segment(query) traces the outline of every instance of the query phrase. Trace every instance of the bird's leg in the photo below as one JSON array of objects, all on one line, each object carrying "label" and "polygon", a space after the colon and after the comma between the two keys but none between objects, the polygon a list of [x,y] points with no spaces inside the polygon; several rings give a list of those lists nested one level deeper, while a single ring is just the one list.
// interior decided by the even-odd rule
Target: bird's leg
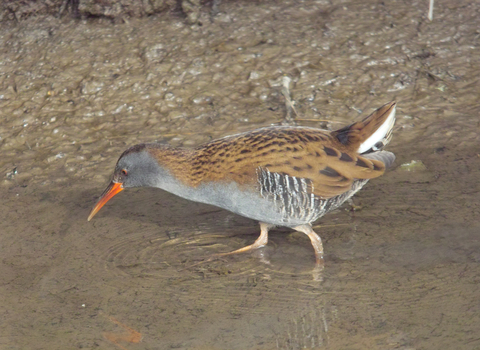
[{"label": "bird's leg", "polygon": [[316,261],[317,265],[323,264],[323,245],[320,237],[317,235],[309,224],[304,224],[306,225],[302,225],[294,227],[295,230],[304,233],[310,238],[311,242],[312,245],[315,251]]},{"label": "bird's leg", "polygon": [[265,246],[268,242],[268,230],[275,226],[274,225],[261,222],[260,223],[261,232],[260,235],[254,243],[245,247],[236,250],[231,252],[215,254],[215,256],[223,256],[240,253],[246,252],[255,249]]},{"label": "bird's leg", "polygon": [[245,252],[265,246],[268,242],[268,233],[269,229],[273,228],[275,225],[260,222],[261,231],[260,235],[254,243],[245,247],[236,250],[231,252],[223,253],[218,253],[213,255],[206,260],[187,267],[188,268],[194,267],[204,263],[210,262],[211,261],[218,257],[241,253]]}]

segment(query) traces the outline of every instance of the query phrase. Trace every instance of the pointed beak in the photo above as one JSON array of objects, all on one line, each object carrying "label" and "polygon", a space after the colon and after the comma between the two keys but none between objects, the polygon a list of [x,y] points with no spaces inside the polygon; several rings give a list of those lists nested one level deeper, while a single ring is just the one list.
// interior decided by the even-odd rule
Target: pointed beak
[{"label": "pointed beak", "polygon": [[95,215],[110,199],[123,190],[122,183],[117,183],[112,181],[106,188],[94,207],[90,213],[87,220],[90,221]]}]

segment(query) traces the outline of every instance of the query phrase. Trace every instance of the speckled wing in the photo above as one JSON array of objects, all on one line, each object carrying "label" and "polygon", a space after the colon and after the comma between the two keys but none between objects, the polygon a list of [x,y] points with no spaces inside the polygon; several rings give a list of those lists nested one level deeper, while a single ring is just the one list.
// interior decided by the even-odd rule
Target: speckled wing
[{"label": "speckled wing", "polygon": [[342,194],[350,189],[355,179],[369,179],[377,177],[383,174],[385,167],[381,161],[373,159],[368,159],[349,151],[332,137],[329,132],[311,128],[299,127],[272,127],[257,130],[253,132],[231,136],[208,144],[198,150],[199,154],[197,163],[194,167],[195,172],[202,176],[203,181],[235,181],[238,185],[257,186],[258,182],[258,169],[266,170],[285,183],[285,179],[292,178],[307,182],[309,194],[313,194],[321,198],[329,198]]}]

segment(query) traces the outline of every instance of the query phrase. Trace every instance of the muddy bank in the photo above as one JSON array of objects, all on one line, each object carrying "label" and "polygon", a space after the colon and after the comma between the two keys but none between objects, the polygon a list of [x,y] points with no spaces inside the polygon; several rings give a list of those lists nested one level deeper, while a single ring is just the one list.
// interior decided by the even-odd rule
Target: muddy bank
[{"label": "muddy bank", "polygon": [[119,22],[126,21],[130,18],[138,18],[166,13],[174,17],[184,18],[188,23],[195,24],[202,24],[200,17],[206,17],[217,12],[219,1],[181,0],[164,0],[146,1],[124,0],[119,1],[113,0],[104,0],[100,1],[92,0],[56,0],[46,1],[26,0],[22,1],[10,0],[5,0],[0,3],[0,21],[22,21],[32,17],[37,17],[42,18],[47,15],[59,18],[63,17],[80,19],[93,18],[113,20]]},{"label": "muddy bank", "polygon": [[[361,349],[479,349],[479,196],[479,50],[478,22],[480,7],[477,3],[449,1],[438,5],[431,23],[426,20],[427,3],[346,1],[340,5],[319,1],[223,2],[202,26],[166,14],[118,22],[50,16],[0,24],[0,67],[1,227],[0,311],[2,315],[1,347],[16,349],[114,348],[141,349],[296,349],[300,348]],[[269,265],[254,255],[241,255],[192,266],[214,253],[232,250],[253,242],[259,234],[257,223],[213,207],[186,201],[159,190],[139,189],[121,192],[89,223],[85,218],[108,180],[117,158],[126,147],[141,142],[164,142],[189,148],[217,137],[284,122],[286,110],[280,84],[285,75],[292,79],[290,88],[299,124],[334,129],[393,99],[398,102],[398,120],[389,149],[398,156],[394,168],[370,183],[354,198],[359,212],[345,206],[321,219],[315,229],[324,239],[326,266],[322,282],[312,280],[313,251],[307,238],[282,229],[272,232],[265,254]],[[400,167],[414,160],[424,165],[417,168]]]}]

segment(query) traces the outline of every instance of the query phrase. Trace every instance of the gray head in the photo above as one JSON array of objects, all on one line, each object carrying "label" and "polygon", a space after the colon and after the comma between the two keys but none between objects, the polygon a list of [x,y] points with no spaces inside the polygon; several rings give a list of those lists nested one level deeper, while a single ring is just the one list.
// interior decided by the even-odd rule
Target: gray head
[{"label": "gray head", "polygon": [[159,182],[159,179],[165,171],[161,168],[153,156],[148,151],[146,144],[139,144],[128,149],[122,154],[117,162],[113,175],[112,180],[105,190],[92,210],[88,218],[89,221],[110,199],[125,188],[131,187],[154,186]]},{"label": "gray head", "polygon": [[148,152],[148,147],[144,144],[139,144],[128,149],[122,154],[117,162],[114,172],[112,181],[118,183],[122,183],[122,188],[150,186],[154,186],[158,181],[158,177],[161,176],[162,169],[151,153]]}]

